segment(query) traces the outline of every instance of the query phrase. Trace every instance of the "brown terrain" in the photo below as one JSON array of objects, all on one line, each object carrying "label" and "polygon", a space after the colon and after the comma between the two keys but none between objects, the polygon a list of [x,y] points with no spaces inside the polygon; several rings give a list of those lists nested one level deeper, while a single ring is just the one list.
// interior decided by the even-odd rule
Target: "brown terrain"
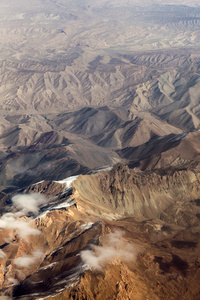
[{"label": "brown terrain", "polygon": [[12,0],[1,2],[0,19],[1,49],[0,68],[1,85],[0,90],[0,184],[1,190],[9,187],[14,190],[43,179],[49,180],[60,179],[106,165],[113,165],[127,158],[127,147],[138,147],[156,138],[198,130],[200,121],[199,94],[199,24],[200,9],[195,1],[189,2],[182,6],[176,5],[171,1],[161,4],[156,0],[153,6],[149,0],[142,4],[137,1],[122,1],[101,1],[101,5],[96,1],[45,1],[37,0],[34,7],[22,0],[17,4]]},{"label": "brown terrain", "polygon": [[[131,170],[126,166],[118,165],[110,171],[102,171],[92,175],[80,175],[72,184],[72,189],[65,190],[62,182],[45,181],[31,186],[22,193],[39,193],[45,194],[50,204],[46,204],[41,207],[42,212],[36,217],[22,217],[20,221],[40,231],[40,234],[35,234],[26,240],[21,233],[16,234],[16,230],[4,229],[1,236],[1,248],[5,255],[1,259],[2,268],[1,275],[1,294],[20,299],[41,299],[46,296],[50,296],[54,299],[104,299],[198,299],[200,295],[199,286],[199,217],[200,213],[199,202],[200,191],[199,186],[200,176],[197,169],[179,169],[173,168],[164,170],[162,175],[159,170],[145,172],[138,169]],[[35,259],[35,251],[41,251]],[[88,256],[84,257],[84,252],[88,252]],[[31,262],[24,260],[31,257]],[[16,258],[23,260],[17,263]],[[110,250],[113,256],[108,256]]]},{"label": "brown terrain", "polygon": [[0,4],[0,209],[0,300],[20,299],[29,300],[55,299],[122,300],[200,300],[200,259],[200,33],[200,10],[199,1],[149,0],[98,1],[82,0],[34,0],[34,5],[28,0],[2,0]]}]

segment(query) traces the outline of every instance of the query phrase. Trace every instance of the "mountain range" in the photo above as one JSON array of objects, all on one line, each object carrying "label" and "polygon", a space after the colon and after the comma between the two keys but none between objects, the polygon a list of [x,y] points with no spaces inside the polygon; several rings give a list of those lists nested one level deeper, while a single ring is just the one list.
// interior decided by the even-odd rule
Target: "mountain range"
[{"label": "mountain range", "polygon": [[0,7],[0,207],[0,300],[14,299],[33,300],[51,299],[128,300],[196,300],[200,298],[199,280],[200,276],[199,240],[200,198],[200,46],[199,40],[200,14],[199,1],[157,1],[136,1],[44,0],[27,1],[1,0]]}]

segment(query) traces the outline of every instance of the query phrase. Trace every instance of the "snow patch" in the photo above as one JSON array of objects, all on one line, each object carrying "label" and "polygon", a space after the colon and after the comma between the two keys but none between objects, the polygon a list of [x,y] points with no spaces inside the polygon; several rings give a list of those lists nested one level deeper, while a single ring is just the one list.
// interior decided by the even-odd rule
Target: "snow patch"
[{"label": "snow patch", "polygon": [[57,204],[57,205],[52,207],[51,209],[54,210],[68,207],[72,206],[74,204],[72,199],[70,197],[69,199],[59,204]]},{"label": "snow patch", "polygon": [[44,182],[44,180],[43,180],[41,181],[40,181],[31,185],[31,186],[35,186]]},{"label": "snow patch", "polygon": [[36,217],[35,219],[44,218],[42,217],[46,216],[47,213],[50,213],[58,209],[58,210],[61,209],[66,208],[72,206],[73,206],[74,203],[72,199],[69,197],[66,201],[62,202],[56,203],[55,204],[48,207],[48,209],[43,212]]},{"label": "snow patch", "polygon": [[81,225],[79,228],[82,229],[86,230],[92,228],[94,224],[95,223],[90,222],[89,223]]},{"label": "snow patch", "polygon": [[55,262],[53,263],[52,263],[46,266],[40,268],[39,270],[45,270],[49,268],[51,268],[58,264],[59,264],[59,262]]},{"label": "snow patch", "polygon": [[104,171],[109,171],[113,169],[113,166],[104,166],[100,167],[96,169],[92,170],[90,174],[94,174]]},{"label": "snow patch", "polygon": [[75,181],[79,175],[75,175],[77,176],[72,176],[62,180],[56,181],[54,181],[60,184],[65,184],[67,189],[69,189],[73,181]]}]

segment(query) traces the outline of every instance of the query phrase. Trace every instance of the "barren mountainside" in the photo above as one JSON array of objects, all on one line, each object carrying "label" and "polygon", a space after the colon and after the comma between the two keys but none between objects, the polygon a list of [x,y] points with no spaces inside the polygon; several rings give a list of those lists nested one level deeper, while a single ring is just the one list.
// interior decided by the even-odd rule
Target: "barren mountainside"
[{"label": "barren mountainside", "polygon": [[[32,217],[22,217],[17,222],[16,217],[20,207],[15,196],[11,199],[18,210],[3,214],[0,220],[0,225],[10,217],[14,218],[13,225],[3,229],[1,236],[1,263],[3,267],[1,271],[1,294],[20,299],[38,299],[47,296],[58,299],[102,299],[106,294],[106,299],[127,299],[131,297],[142,299],[146,297],[157,299],[199,299],[199,262],[199,192],[199,173],[195,170],[187,170],[167,169],[161,174],[157,172],[142,172],[137,169],[131,170],[126,166],[119,165],[109,171],[102,171],[92,175],[82,175],[77,178],[57,182],[45,181],[29,187],[19,197],[30,195],[34,198],[39,193],[47,198]],[[27,232],[23,230],[24,222],[31,232]],[[66,188],[73,179],[72,188]]]},{"label": "barren mountainside", "polygon": [[1,0],[0,7],[0,256],[0,300],[20,299],[25,300],[61,299],[94,300],[200,300],[199,282],[200,278],[200,141],[200,8],[198,0],[144,0],[102,1],[90,0],[34,0],[34,4],[28,0]]},{"label": "barren mountainside", "polygon": [[[17,4],[12,0],[8,3],[2,0],[0,14],[1,53],[0,68],[1,85],[0,90],[0,165],[1,169],[0,180],[1,190],[10,185],[13,189],[44,179],[60,179],[106,165],[112,165],[118,162],[133,161],[133,154],[129,154],[129,149],[134,154],[136,149],[155,139],[155,146],[160,136],[169,141],[172,135],[199,130],[199,17],[200,11],[197,1],[187,2],[185,6],[174,2],[146,1],[142,3],[136,1],[110,2],[84,1],[38,1],[33,8],[29,2],[22,0]],[[26,177],[27,182],[23,183]]]}]

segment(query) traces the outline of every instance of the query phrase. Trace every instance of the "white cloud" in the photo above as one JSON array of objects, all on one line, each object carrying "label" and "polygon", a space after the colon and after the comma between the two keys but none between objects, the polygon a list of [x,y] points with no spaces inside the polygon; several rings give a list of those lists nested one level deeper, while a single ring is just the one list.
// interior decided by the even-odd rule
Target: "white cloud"
[{"label": "white cloud", "polygon": [[21,281],[25,279],[26,277],[26,275],[24,274],[25,273],[20,270],[16,270],[16,274],[19,281]]},{"label": "white cloud", "polygon": [[5,240],[4,241],[7,243],[11,243],[13,239],[13,234],[10,232],[8,237],[3,239]]},{"label": "white cloud", "polygon": [[19,283],[18,280],[12,277],[8,277],[7,279],[9,283],[13,285],[17,285]]},{"label": "white cloud", "polygon": [[38,214],[39,212],[39,207],[47,202],[47,199],[42,195],[38,193],[34,193],[30,194],[18,194],[12,197],[12,201],[15,208],[16,207],[23,215],[27,215],[29,213]]},{"label": "white cloud", "polygon": [[40,259],[41,259],[44,253],[40,250],[39,250],[32,252],[32,255],[25,255],[21,257],[18,257],[13,261],[15,265],[19,266],[17,267],[22,267],[27,268],[31,265],[38,261]]},{"label": "white cloud", "polygon": [[114,233],[111,233],[104,237],[103,246],[93,246],[92,250],[85,250],[81,252],[81,257],[84,263],[86,264],[92,269],[102,270],[105,266],[106,264],[111,262],[115,260],[115,259],[119,259],[126,262],[135,260],[138,251],[136,249],[132,244],[122,239],[123,235],[123,232],[119,231],[115,231]]},{"label": "white cloud", "polygon": [[2,258],[6,257],[6,255],[0,248],[0,258]]},{"label": "white cloud", "polygon": [[30,222],[21,220],[22,219],[17,219],[17,215],[12,213],[5,213],[0,219],[0,228],[3,229],[10,229],[17,230],[18,235],[22,238],[27,239],[28,236],[31,235],[39,235],[41,232],[37,229],[30,227]]},{"label": "white cloud", "polygon": [[[47,202],[47,200],[43,195],[35,193],[26,195],[19,194],[12,197],[13,206],[17,209],[17,212],[13,213],[5,213],[0,219],[0,229],[10,229],[16,231],[18,235],[22,238],[26,239],[31,235],[37,235],[41,233],[38,229],[34,228],[32,228],[30,222],[33,219],[29,218],[24,220],[20,218],[25,216],[29,213],[38,214],[39,212],[39,207]],[[9,233],[9,237],[8,238],[4,238],[5,241],[11,242],[12,237],[13,237],[12,233]]]}]

